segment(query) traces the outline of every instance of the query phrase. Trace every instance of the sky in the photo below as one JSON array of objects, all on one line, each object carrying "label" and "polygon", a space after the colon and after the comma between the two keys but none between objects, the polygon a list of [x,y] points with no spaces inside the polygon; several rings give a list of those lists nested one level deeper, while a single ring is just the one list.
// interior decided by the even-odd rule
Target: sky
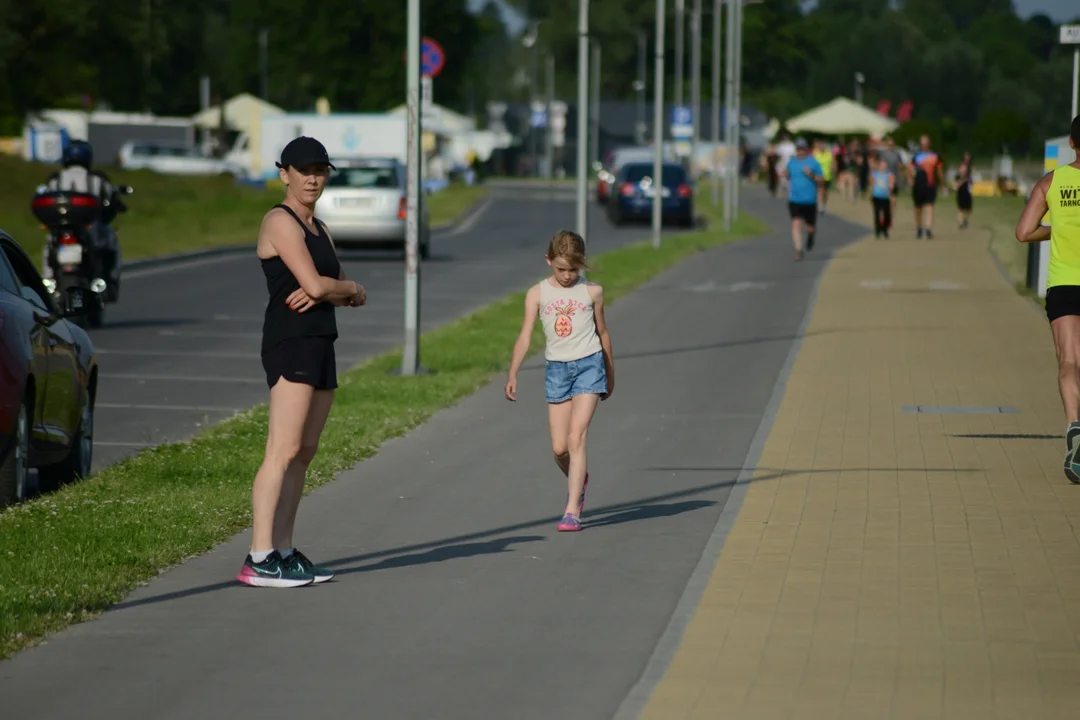
[{"label": "sky", "polygon": [[[1044,13],[1056,22],[1066,22],[1077,18],[1080,14],[1080,6],[1076,0],[1013,0],[1013,5],[1020,17],[1025,18],[1038,13]],[[519,14],[511,10],[500,0],[495,1],[502,6],[504,11],[503,15],[512,33],[516,33],[524,24],[523,19]],[[478,11],[486,4],[487,0],[469,0],[469,5],[472,10]],[[805,4],[813,6],[813,0]]]}]

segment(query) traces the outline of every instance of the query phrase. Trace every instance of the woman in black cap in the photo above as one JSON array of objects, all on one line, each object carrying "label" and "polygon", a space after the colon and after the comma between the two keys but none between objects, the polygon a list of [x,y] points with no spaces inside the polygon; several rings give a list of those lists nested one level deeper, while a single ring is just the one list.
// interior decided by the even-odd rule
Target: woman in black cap
[{"label": "woman in black cap", "polygon": [[268,436],[264,460],[254,480],[252,493],[253,525],[251,549],[236,579],[245,584],[262,587],[294,587],[331,580],[333,573],[317,566],[292,545],[293,528],[307,469],[314,456],[337,387],[334,342],[337,336],[335,306],[361,306],[367,301],[363,287],[346,279],[327,228],[313,216],[315,206],[326,185],[332,165],[323,144],[310,137],[298,137],[284,147],[277,167],[287,192],[284,201],[266,213],[260,229],[257,250],[267,282],[269,297],[263,326],[262,359],[270,391]]}]

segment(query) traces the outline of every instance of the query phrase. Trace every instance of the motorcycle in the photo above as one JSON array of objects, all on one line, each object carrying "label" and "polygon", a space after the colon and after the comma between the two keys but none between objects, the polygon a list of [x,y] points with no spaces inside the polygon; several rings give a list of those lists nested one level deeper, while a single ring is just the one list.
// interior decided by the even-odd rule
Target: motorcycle
[{"label": "motorcycle", "polygon": [[[116,208],[92,194],[70,191],[47,191],[40,187],[31,204],[32,211],[47,232],[45,259],[53,277],[44,279],[45,285],[63,311],[67,309],[68,287],[79,287],[87,290],[84,313],[73,318],[81,326],[100,327],[104,321],[106,303],[116,302],[119,295],[119,282],[106,279],[116,258],[109,258],[95,243],[90,233],[95,222],[109,223],[122,208]],[[118,186],[117,191],[122,194],[131,194],[134,190],[128,186]]]}]

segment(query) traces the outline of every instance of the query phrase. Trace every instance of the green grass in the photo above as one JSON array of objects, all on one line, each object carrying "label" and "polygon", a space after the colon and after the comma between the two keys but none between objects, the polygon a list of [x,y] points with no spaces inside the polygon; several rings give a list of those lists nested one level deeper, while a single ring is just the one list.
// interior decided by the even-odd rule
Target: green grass
[{"label": "green grass", "polygon": [[[129,210],[113,221],[121,241],[123,258],[127,261],[220,247],[254,244],[261,215],[283,198],[280,183],[272,183],[265,189],[239,184],[225,177],[181,177],[164,175],[147,170],[127,171],[109,167],[104,170],[115,184],[132,186],[136,191],[125,199]],[[27,162],[17,157],[0,155],[0,227],[12,235],[39,267],[44,234],[30,209],[31,198],[36,189],[58,166]],[[453,221],[484,195],[486,189],[481,186],[467,187],[462,184],[454,184],[429,198],[432,225]]]},{"label": "green grass", "polygon": [[[165,568],[206,551],[250,525],[250,483],[263,457],[267,407],[259,406],[208,429],[192,441],[153,448],[58,491],[9,508],[0,513],[0,659],[69,624],[93,617]],[[507,367],[512,344],[520,326],[524,289],[451,324],[423,334],[424,363],[437,374],[405,378],[386,373],[400,364],[399,349],[376,357],[343,374],[330,417],[309,476],[308,489],[330,482],[335,474],[374,454],[384,441],[404,434],[437,412],[471,394]],[[727,236],[719,228],[666,238],[658,251],[645,242],[590,258],[590,278],[604,285],[607,302],[614,302],[641,283],[697,251],[765,231],[764,223],[743,214]],[[715,220],[719,214],[705,202],[700,210]],[[533,352],[542,349],[542,335],[538,328]],[[537,280],[547,268],[538,264]]]}]

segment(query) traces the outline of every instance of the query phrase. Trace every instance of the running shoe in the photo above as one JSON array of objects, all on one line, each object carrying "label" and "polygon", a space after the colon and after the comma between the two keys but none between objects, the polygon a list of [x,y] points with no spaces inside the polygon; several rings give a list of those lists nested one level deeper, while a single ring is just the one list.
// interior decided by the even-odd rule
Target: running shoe
[{"label": "running shoe", "polygon": [[285,588],[299,587],[310,584],[314,581],[314,576],[299,569],[296,565],[283,560],[279,552],[275,549],[263,562],[257,563],[253,562],[251,555],[247,555],[241,571],[236,577],[239,582],[256,587]]},{"label": "running shoe", "polygon": [[1076,455],[1079,448],[1080,450],[1080,423],[1075,423],[1070,425],[1067,431],[1066,438],[1067,449],[1064,459],[1064,471],[1067,478],[1072,482],[1076,484],[1080,484],[1080,463],[1076,462]]},{"label": "running shoe", "polygon": [[557,527],[558,532],[575,532],[581,530],[581,523],[579,518],[567,512],[562,518]]},{"label": "running shoe", "polygon": [[288,558],[284,558],[284,563],[289,566],[306,575],[310,575],[314,578],[313,582],[317,584],[328,581],[334,577],[333,571],[316,565],[306,556],[300,551],[294,548],[293,551]]}]

